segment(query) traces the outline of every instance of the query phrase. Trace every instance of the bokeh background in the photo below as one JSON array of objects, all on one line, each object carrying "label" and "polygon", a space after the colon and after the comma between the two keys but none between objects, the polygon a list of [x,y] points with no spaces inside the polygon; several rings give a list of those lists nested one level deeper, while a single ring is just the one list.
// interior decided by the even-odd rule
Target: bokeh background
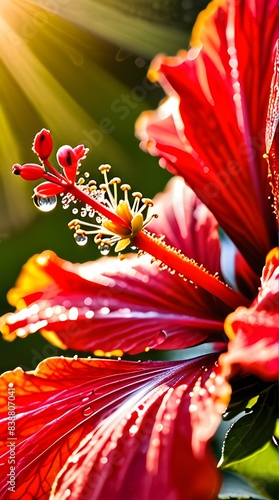
[{"label": "bokeh background", "polygon": [[[92,243],[82,248],[76,245],[66,223],[73,217],[70,211],[59,208],[48,215],[36,210],[31,199],[34,184],[26,182],[10,173],[13,163],[37,162],[37,158],[31,150],[34,135],[43,127],[52,131],[56,150],[64,144],[76,145],[83,142],[91,151],[82,167],[98,179],[98,166],[102,163],[112,163],[114,175],[119,176],[136,190],[142,191],[146,197],[152,197],[166,185],[169,174],[158,167],[157,160],[142,152],[134,135],[134,123],[142,110],[156,107],[163,94],[161,89],[146,80],[146,73],[151,59],[160,51],[173,56],[180,48],[187,48],[192,26],[199,11],[206,6],[207,0],[0,0],[0,97],[1,101],[0,168],[0,314],[13,310],[6,300],[6,293],[13,286],[22,266],[30,256],[46,249],[54,250],[60,257],[77,263],[98,258],[98,251]],[[1,340],[0,372],[20,366],[25,369],[34,369],[43,358],[62,353],[52,346],[38,333],[11,343]]]}]

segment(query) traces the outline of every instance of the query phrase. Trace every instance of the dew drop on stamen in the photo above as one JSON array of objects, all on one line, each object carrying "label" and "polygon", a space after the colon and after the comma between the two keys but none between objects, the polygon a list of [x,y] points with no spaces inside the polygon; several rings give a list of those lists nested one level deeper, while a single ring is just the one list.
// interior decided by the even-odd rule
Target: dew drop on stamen
[{"label": "dew drop on stamen", "polygon": [[87,236],[82,234],[76,234],[78,233],[74,234],[75,242],[80,246],[84,246],[86,245],[88,241],[88,237]]},{"label": "dew drop on stamen", "polygon": [[98,248],[102,256],[107,256],[109,254],[111,247],[108,245],[99,245],[99,247]]},{"label": "dew drop on stamen", "polygon": [[49,212],[53,210],[57,205],[57,198],[56,196],[46,197],[35,196],[33,197],[33,201],[35,205],[40,211],[45,212]]}]

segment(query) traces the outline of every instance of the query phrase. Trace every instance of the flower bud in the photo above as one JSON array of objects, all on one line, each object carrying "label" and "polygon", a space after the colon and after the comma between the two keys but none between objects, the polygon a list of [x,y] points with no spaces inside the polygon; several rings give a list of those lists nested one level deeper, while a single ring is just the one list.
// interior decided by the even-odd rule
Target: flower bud
[{"label": "flower bud", "polygon": [[89,148],[85,148],[84,145],[79,145],[74,148],[68,145],[63,145],[65,146],[60,147],[57,152],[57,160],[61,167],[65,168],[72,167],[76,167],[80,166],[80,160],[86,159],[85,158]]},{"label": "flower bud", "polygon": [[84,159],[88,150],[84,145],[79,145],[74,148],[68,145],[63,145],[65,146],[61,146],[57,152],[57,160],[60,165],[63,169],[65,175],[70,182],[73,183],[75,182],[77,170],[80,165],[80,160]]},{"label": "flower bud", "polygon": [[57,160],[61,167],[65,168],[72,167],[77,167],[78,159],[75,150],[71,147],[67,145],[63,145],[65,146],[60,147],[57,152]]},{"label": "flower bud", "polygon": [[53,149],[53,144],[52,137],[49,131],[45,129],[43,129],[38,133],[37,133],[34,140],[32,150],[37,154],[39,158],[43,161],[47,160],[51,154]]},{"label": "flower bud", "polygon": [[43,176],[45,172],[43,167],[37,164],[26,164],[22,165],[18,164],[14,164],[12,168],[12,173],[16,175],[20,175],[24,180],[33,181],[39,180],[39,179],[43,178]]}]

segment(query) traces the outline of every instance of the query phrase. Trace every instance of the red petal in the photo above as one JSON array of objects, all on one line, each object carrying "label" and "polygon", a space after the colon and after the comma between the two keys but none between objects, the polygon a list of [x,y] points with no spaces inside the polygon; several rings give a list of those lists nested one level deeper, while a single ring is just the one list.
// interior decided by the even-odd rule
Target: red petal
[{"label": "red petal", "polygon": [[[151,152],[165,158],[167,167],[183,176],[199,197],[211,210],[225,231],[257,271],[261,269],[265,255],[275,240],[275,228],[268,201],[269,189],[266,166],[262,158],[264,122],[267,105],[266,97],[271,76],[270,61],[275,40],[279,33],[277,4],[274,0],[267,4],[260,1],[230,2],[217,9],[211,3],[207,10],[211,15],[203,16],[204,23],[199,22],[195,32],[200,29],[199,37],[204,46],[197,57],[193,56],[193,49],[174,58],[156,57],[151,67],[151,76],[156,72],[157,78],[167,93],[172,96],[169,110],[165,110],[168,103],[162,105],[156,112],[143,115],[138,124],[137,133]],[[252,36],[256,44],[256,53],[249,42]],[[257,64],[248,62],[251,58],[257,60]]]},{"label": "red petal", "polygon": [[279,65],[279,40],[276,45],[274,68],[274,72],[271,84],[269,103],[267,118],[266,137],[266,147],[270,168],[270,179],[272,186],[272,190],[274,197],[274,207],[277,220],[279,224],[279,160],[278,156],[279,140],[279,129],[278,125],[279,119],[279,73],[278,69]]},{"label": "red petal", "polygon": [[86,158],[87,152],[90,150],[83,145],[79,145],[74,148],[74,149],[76,156],[79,159],[77,160],[82,160]]},{"label": "red petal", "polygon": [[[65,462],[69,459],[58,482],[59,491],[54,498],[62,498],[62,493],[69,487],[72,491],[71,498],[89,498],[91,487],[95,487],[94,494],[96,499],[121,499],[129,497],[145,499],[163,492],[175,499],[215,499],[220,486],[220,481],[214,466],[214,460],[207,447],[207,442],[215,432],[225,407],[224,402],[214,399],[214,388],[224,387],[226,400],[230,394],[221,377],[215,377],[214,366],[216,355],[208,355],[202,358],[178,362],[134,362],[51,358],[42,362],[35,372],[23,373],[19,369],[2,375],[0,384],[2,399],[0,409],[2,442],[1,455],[3,466],[0,483],[1,499],[7,493],[8,452],[5,440],[7,433],[7,393],[12,384],[15,389],[16,399],[17,474],[15,499],[44,500],[48,498],[53,480]],[[201,467],[203,471],[203,481],[199,480]]]},{"label": "red petal", "polygon": [[[116,258],[103,258],[96,262],[82,265],[75,265],[60,259],[50,252],[46,252],[42,255],[33,257],[24,269],[20,288],[11,291],[9,299],[22,308],[22,297],[28,306],[13,314],[8,314],[2,318],[2,331],[7,339],[12,332],[23,337],[40,329],[45,333],[55,331],[56,335],[64,345],[78,350],[94,351],[100,349],[106,352],[117,350],[134,353],[155,348],[161,349],[182,348],[198,344],[206,340],[222,340],[224,311],[219,311],[219,306],[214,308],[214,298],[179,278],[159,270],[157,264],[150,264],[150,257],[142,257],[140,262],[135,255],[122,261]],[[38,276],[33,285],[28,272],[29,264],[34,277],[38,269]],[[40,288],[40,278],[43,274],[43,286]]]},{"label": "red petal", "polygon": [[[112,352],[119,349],[125,352],[136,353],[152,348],[165,349],[174,349],[185,348],[203,342],[222,338],[223,321],[230,310],[210,294],[177,276],[164,271],[160,271],[157,263],[150,264],[150,256],[141,257],[129,256],[123,261],[111,258],[103,258],[96,262],[82,265],[73,265],[58,258],[49,252],[32,258],[24,269],[17,290],[9,294],[9,299],[15,307],[23,299],[29,307],[13,315],[8,315],[3,318],[4,325],[2,330],[7,339],[14,331],[20,336],[24,336],[39,329],[46,331],[55,331],[63,345],[79,350]],[[165,232],[169,243],[181,249],[191,258],[197,256],[213,274],[219,272],[220,249],[215,218],[199,201],[180,178],[171,181],[165,193],[155,198],[155,210],[159,209],[160,217],[150,224],[151,229],[158,233]]]},{"label": "red petal", "polygon": [[58,185],[51,182],[45,182],[40,184],[34,189],[34,191],[35,195],[43,197],[48,197],[55,196],[55,195],[63,193],[65,190],[63,187]]},{"label": "red petal", "polygon": [[244,372],[256,375],[265,380],[270,381],[278,380],[279,372],[279,257],[279,248],[276,248],[268,254],[262,278],[262,286],[258,296],[252,305],[249,309],[243,307],[239,308],[233,313],[228,316],[225,323],[225,330],[231,340],[228,346],[228,352],[224,354],[220,357],[220,362],[223,367],[223,373],[229,378],[240,372]]}]

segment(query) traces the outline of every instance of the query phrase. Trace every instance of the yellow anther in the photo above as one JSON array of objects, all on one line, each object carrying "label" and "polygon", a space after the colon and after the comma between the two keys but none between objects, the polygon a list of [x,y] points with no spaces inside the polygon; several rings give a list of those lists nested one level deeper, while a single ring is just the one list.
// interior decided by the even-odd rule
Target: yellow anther
[{"label": "yellow anther", "polygon": [[121,190],[126,191],[127,191],[131,190],[131,186],[128,184],[123,184],[120,186]]},{"label": "yellow anther", "polygon": [[75,228],[79,229],[80,227],[79,222],[81,222],[77,219],[74,219],[68,223],[68,227],[71,229],[77,229]]},{"label": "yellow anther", "polygon": [[79,177],[78,184],[79,185],[81,185],[85,183],[85,179],[81,177],[80,179]]},{"label": "yellow anther", "polygon": [[142,198],[142,203],[146,205],[147,206],[152,207],[153,205],[153,203],[151,199],[147,198]]},{"label": "yellow anther", "polygon": [[106,172],[109,172],[111,169],[111,165],[107,164],[103,164],[99,166],[99,170],[102,174]]},{"label": "yellow anther", "polygon": [[119,177],[115,177],[113,178],[109,181],[109,185],[118,184],[122,183],[121,182],[121,179]]},{"label": "yellow anther", "polygon": [[132,196],[136,197],[140,199],[142,199],[143,196],[142,193],[138,192],[134,192],[133,191]]},{"label": "yellow anther", "polygon": [[103,234],[99,233],[94,237],[94,241],[96,244],[100,244],[102,240],[102,235]]}]

